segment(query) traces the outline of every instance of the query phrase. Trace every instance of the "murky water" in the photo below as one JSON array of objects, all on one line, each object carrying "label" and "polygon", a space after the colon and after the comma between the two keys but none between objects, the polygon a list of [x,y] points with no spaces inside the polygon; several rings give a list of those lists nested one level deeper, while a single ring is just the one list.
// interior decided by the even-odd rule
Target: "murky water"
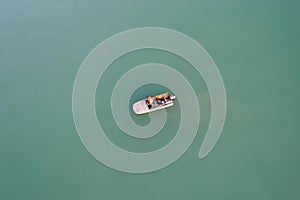
[{"label": "murky water", "polygon": [[[299,199],[300,169],[299,127],[300,101],[299,85],[300,5],[298,1],[183,1],[179,3],[171,1],[158,2],[122,1],[45,1],[2,1],[0,7],[0,176],[0,199]],[[223,77],[228,99],[228,111],[224,129],[219,141],[209,156],[202,160],[198,160],[197,153],[207,129],[210,117],[210,103],[208,91],[203,80],[187,62],[172,54],[156,50],[144,50],[133,52],[119,59],[106,71],[97,88],[96,107],[99,121],[112,141],[121,147],[130,151],[145,152],[160,148],[173,138],[178,125],[178,115],[180,111],[178,102],[168,110],[169,117],[162,132],[146,141],[132,138],[124,134],[116,125],[111,115],[110,104],[111,93],[114,85],[120,76],[134,66],[145,63],[154,62],[166,64],[179,71],[188,78],[200,101],[201,117],[200,127],[196,139],[188,150],[177,162],[162,170],[151,173],[136,175],[119,172],[105,166],[91,156],[81,143],[74,125],[72,113],[72,92],[75,76],[84,58],[97,44],[112,35],[128,29],[146,26],[153,26],[169,28],[185,33],[202,44],[215,61]],[[130,99],[131,103],[147,93],[155,94],[167,90],[160,85],[150,84],[138,89]],[[137,116],[130,114],[137,124],[144,125],[149,123],[149,116]]]}]

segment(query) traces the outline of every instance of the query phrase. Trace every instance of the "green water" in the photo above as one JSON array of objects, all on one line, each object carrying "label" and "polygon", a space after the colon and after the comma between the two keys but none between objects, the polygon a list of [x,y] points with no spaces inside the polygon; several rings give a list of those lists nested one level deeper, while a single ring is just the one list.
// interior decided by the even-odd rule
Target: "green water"
[{"label": "green water", "polygon": [[[0,7],[0,199],[150,199],[299,199],[300,171],[299,85],[300,63],[299,57],[300,51],[300,2],[295,0],[283,1],[171,1],[25,1],[14,1],[2,0]],[[90,155],[80,141],[72,118],[72,88],[77,71],[85,56],[100,42],[112,35],[128,29],[147,26],[153,26],[169,28],[185,33],[203,45],[217,64],[224,80],[228,101],[228,110],[225,126],[219,141],[211,153],[203,161],[197,158],[199,148],[207,129],[210,116],[210,104],[208,92],[202,79],[189,65],[172,54],[151,50],[134,52],[116,61],[103,76],[106,86],[98,85],[96,100],[97,115],[105,130],[110,130],[109,138],[123,148],[138,152],[145,152],[159,148],[170,140],[178,122],[176,117],[168,119],[164,132],[146,142],[125,136],[115,125],[109,109],[109,101],[113,85],[123,72],[135,65],[150,62],[157,62],[170,65],[188,77],[200,100],[201,116],[200,128],[196,139],[188,150],[178,161],[164,169],[152,173],[135,175],[119,172],[106,167]],[[146,91],[155,92],[165,90],[160,85],[145,85],[136,92],[129,101],[132,102]],[[148,116],[131,116],[139,125],[146,125],[149,121]],[[178,114],[178,104],[168,110],[169,114]]]}]

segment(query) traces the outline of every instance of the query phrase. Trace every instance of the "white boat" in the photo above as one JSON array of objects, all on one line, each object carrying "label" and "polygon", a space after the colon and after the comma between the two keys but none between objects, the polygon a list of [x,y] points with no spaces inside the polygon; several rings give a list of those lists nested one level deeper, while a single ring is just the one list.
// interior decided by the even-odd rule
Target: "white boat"
[{"label": "white boat", "polygon": [[169,95],[169,93],[165,93],[163,94],[157,95],[153,97],[149,96],[146,98],[137,102],[133,104],[133,111],[137,114],[142,114],[149,113],[154,111],[163,109],[174,105],[173,100],[177,97],[174,95]]}]

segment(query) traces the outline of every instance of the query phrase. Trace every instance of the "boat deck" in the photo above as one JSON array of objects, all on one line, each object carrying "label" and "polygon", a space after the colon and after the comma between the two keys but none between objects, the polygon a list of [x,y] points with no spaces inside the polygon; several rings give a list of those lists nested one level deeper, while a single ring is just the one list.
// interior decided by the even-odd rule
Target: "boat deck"
[{"label": "boat deck", "polygon": [[164,105],[166,105],[173,102],[172,101],[171,99],[166,99],[164,100],[153,100],[152,106],[150,106],[148,105],[149,110],[150,109],[154,109]]}]

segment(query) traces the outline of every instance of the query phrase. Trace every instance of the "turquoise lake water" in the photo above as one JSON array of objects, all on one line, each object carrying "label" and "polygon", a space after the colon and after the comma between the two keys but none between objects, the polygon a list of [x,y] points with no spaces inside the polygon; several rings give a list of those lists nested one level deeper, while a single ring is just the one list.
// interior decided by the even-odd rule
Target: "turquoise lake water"
[{"label": "turquoise lake water", "polygon": [[[146,199],[278,199],[300,199],[300,131],[299,124],[300,104],[299,80],[300,70],[300,22],[300,2],[295,0],[281,1],[237,1],[233,0],[223,1],[118,1],[14,1],[2,0],[0,7],[0,184],[0,199]],[[179,31],[193,38],[207,50],[217,65],[222,75],[227,95],[227,117],[221,137],[211,153],[205,159],[199,160],[197,155],[207,129],[210,117],[210,103],[208,91],[203,80],[187,62],[172,54],[156,50],[142,50],[130,53],[115,61],[105,73],[98,86],[96,96],[96,109],[99,122],[108,133],[107,137],[121,148],[136,152],[148,152],[163,146],[174,137],[174,132],[178,127],[179,103],[175,101],[175,106],[169,109],[166,126],[160,134],[148,140],[134,139],[122,133],[113,120],[110,108],[110,100],[113,87],[120,76],[132,67],[140,64],[152,62],[162,63],[171,66],[188,78],[198,98],[201,111],[201,120],[196,139],[184,155],[174,163],[161,170],[144,174],[132,174],[120,172],[107,167],[93,157],[81,143],[74,124],[72,112],[72,91],[76,74],[83,60],[96,45],[112,35],[129,29],[148,26],[168,28]],[[130,99],[130,104],[148,92],[152,94],[163,92],[167,89],[154,83],[139,88]],[[147,125],[150,121],[148,116],[136,116],[131,112],[132,119],[139,125]]]}]

